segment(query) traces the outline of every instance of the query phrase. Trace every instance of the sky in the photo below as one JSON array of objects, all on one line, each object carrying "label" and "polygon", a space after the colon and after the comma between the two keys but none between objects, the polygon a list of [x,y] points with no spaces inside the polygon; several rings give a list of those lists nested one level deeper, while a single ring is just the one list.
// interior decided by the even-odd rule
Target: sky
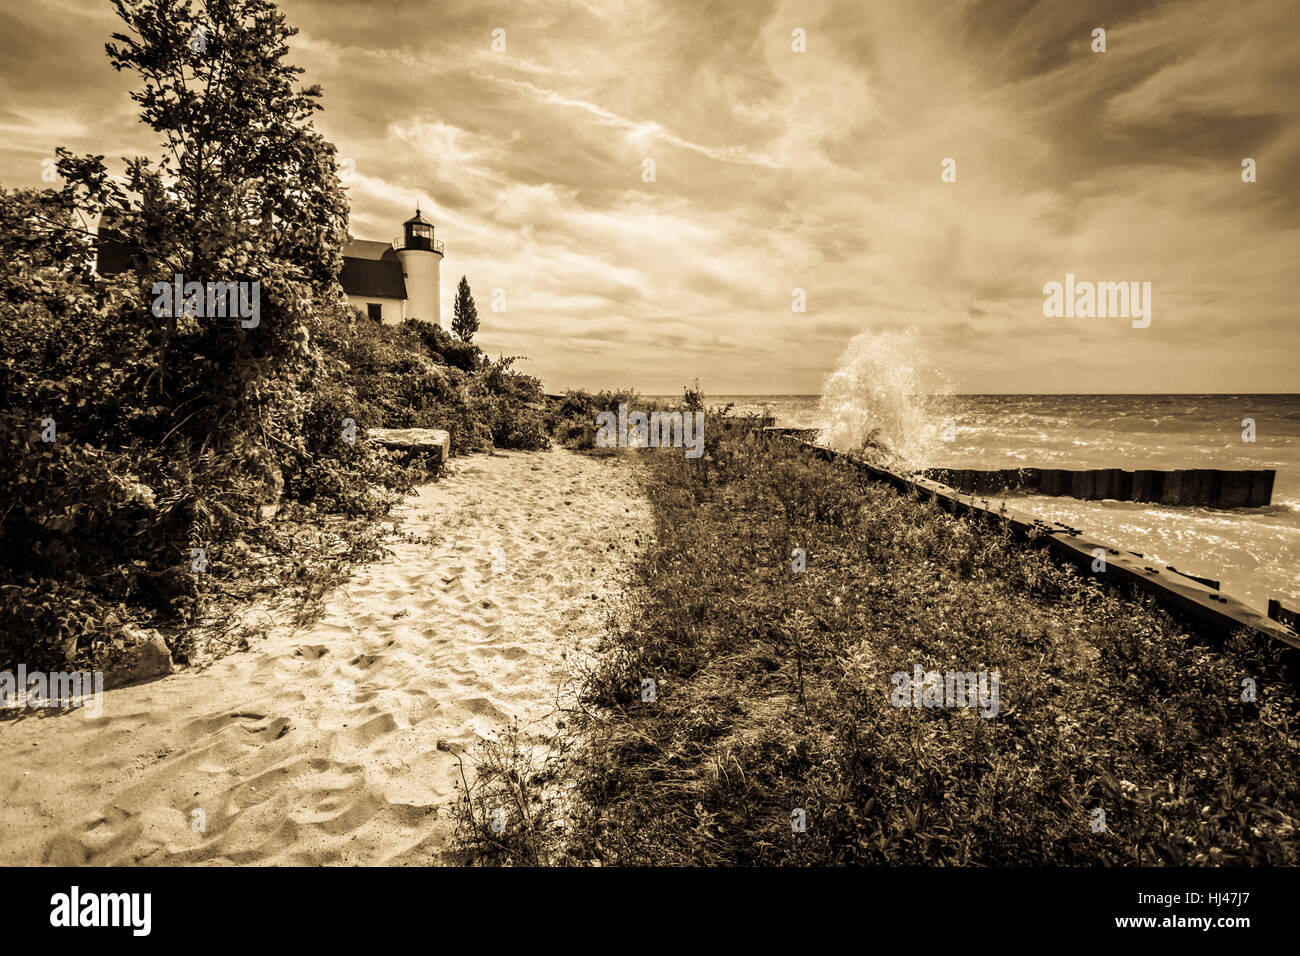
[{"label": "sky", "polygon": [[[915,329],[917,346],[960,392],[1300,392],[1300,330],[1294,292],[1300,248],[1300,4],[1292,0],[1103,0],[972,2],[930,0],[686,2],[522,2],[518,0],[283,0],[304,82],[323,85],[325,110],[314,121],[347,162],[354,237],[390,240],[418,203],[445,245],[441,300],[447,326],[456,280],[466,274],[479,307],[479,345],[543,379],[547,389],[632,387],[649,394],[675,393],[697,377],[708,394],[817,393],[855,333]],[[159,154],[154,134],[137,122],[128,76],[111,70],[102,48],[118,21],[102,0],[0,1],[0,185],[37,186],[56,145],[117,157]],[[1043,286],[1070,273],[1082,281],[1151,282],[1151,325],[1139,329],[1124,317],[1045,317]],[[1242,182],[1242,159],[1256,160],[1256,183]],[[1094,29],[1105,29],[1106,52],[1094,52]],[[944,160],[953,159],[956,181],[943,182]]]}]

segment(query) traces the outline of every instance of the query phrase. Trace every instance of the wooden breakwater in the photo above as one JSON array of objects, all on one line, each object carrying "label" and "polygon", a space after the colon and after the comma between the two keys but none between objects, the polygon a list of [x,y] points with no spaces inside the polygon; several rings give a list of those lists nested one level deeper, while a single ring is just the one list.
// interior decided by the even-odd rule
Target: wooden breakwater
[{"label": "wooden breakwater", "polygon": [[[924,475],[908,474],[871,464],[859,458],[823,447],[796,435],[786,435],[774,429],[767,433],[796,444],[823,460],[841,462],[904,493],[914,493],[957,515],[973,514],[990,520],[1005,521],[1018,537],[1044,544],[1058,557],[1078,566],[1086,573],[1117,585],[1128,585],[1151,596],[1165,608],[1181,613],[1222,634],[1242,627],[1282,643],[1292,650],[1300,650],[1300,634],[1291,626],[1262,613],[1239,600],[1219,592],[1217,582],[1180,573],[1173,568],[1145,558],[1141,553],[1118,549],[1085,535],[1082,531],[1060,522],[1047,522],[1034,515],[1009,507],[1005,500],[997,501],[948,486]],[[1099,556],[1105,559],[1105,572],[1091,571]]]},{"label": "wooden breakwater", "polygon": [[987,470],[973,469],[928,469],[921,473],[926,477],[963,491],[987,495],[1003,494],[1011,491],[1094,500],[1106,499],[1183,506],[1202,506],[1220,508],[1262,507],[1270,504],[1275,476],[1274,470],[1179,469],[1175,470],[1071,469],[1030,468]]},{"label": "wooden breakwater", "polygon": [[[961,491],[983,495],[1003,495],[1011,492],[1071,497],[1087,500],[1110,500],[1224,508],[1262,507],[1271,504],[1275,470],[1178,469],[1174,470],[1136,469],[1058,469],[1027,467],[1016,469],[978,469],[934,468],[920,472],[926,477]],[[783,427],[766,429],[769,433],[816,443],[820,429]]]}]

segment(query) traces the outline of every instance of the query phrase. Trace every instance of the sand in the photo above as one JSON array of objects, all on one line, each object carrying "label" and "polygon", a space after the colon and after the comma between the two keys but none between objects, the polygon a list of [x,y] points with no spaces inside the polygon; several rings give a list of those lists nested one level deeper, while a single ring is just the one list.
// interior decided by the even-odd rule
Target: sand
[{"label": "sand", "polygon": [[425,865],[447,861],[459,751],[470,770],[476,743],[516,718],[530,741],[543,741],[554,731],[554,706],[575,654],[590,650],[623,586],[634,554],[647,542],[650,524],[628,457],[593,458],[558,450],[460,458],[455,474],[422,488],[398,513],[403,531],[432,541],[392,540],[392,556],[362,569],[327,598],[320,620],[303,629],[277,628],[264,641],[206,667],[105,694],[102,718],[88,719],[79,711],[0,722],[0,865],[91,864]]}]

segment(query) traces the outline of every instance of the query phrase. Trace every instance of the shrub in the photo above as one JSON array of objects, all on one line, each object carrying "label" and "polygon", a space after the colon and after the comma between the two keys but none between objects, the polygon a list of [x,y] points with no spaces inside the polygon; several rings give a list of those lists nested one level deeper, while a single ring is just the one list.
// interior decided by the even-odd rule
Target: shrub
[{"label": "shrub", "polygon": [[570,390],[557,400],[550,403],[546,415],[546,425],[549,431],[560,443],[577,450],[590,450],[596,447],[595,441],[598,430],[595,422],[598,414],[605,411],[617,412],[619,405],[624,402],[630,407],[640,407],[640,396],[634,391],[602,391],[594,395],[583,390]]}]

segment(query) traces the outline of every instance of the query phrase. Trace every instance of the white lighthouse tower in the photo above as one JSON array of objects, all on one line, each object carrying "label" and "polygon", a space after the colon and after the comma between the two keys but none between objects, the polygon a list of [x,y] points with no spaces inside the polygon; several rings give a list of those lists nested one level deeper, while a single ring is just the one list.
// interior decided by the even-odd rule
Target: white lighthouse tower
[{"label": "white lighthouse tower", "polygon": [[415,216],[405,222],[403,236],[393,240],[392,244],[400,260],[405,281],[406,299],[403,318],[424,320],[440,326],[440,267],[444,255],[442,243],[434,238],[434,225],[423,218],[417,205]]}]

